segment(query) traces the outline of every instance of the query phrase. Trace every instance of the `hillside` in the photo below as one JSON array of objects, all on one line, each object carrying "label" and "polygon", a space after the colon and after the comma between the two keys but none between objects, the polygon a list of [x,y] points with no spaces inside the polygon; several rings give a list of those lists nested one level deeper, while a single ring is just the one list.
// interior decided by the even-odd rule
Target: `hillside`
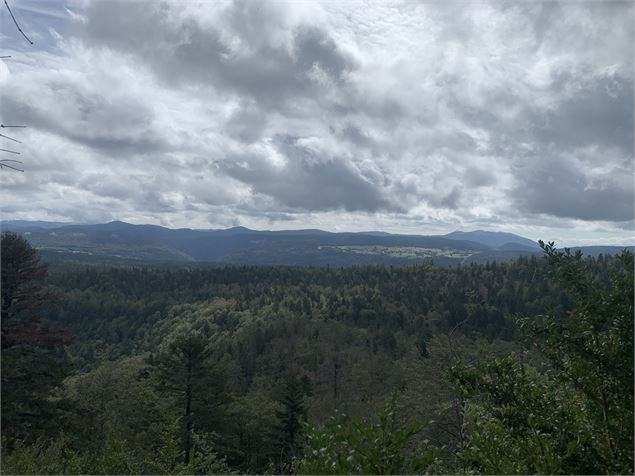
[{"label": "hillside", "polygon": [[444,235],[445,239],[460,240],[477,242],[495,249],[518,250],[516,249],[534,250],[539,249],[537,242],[531,240],[515,234],[503,232],[491,232],[479,230],[469,232],[457,231]]},{"label": "hillside", "polygon": [[[187,265],[180,268],[141,265],[128,267],[86,266],[55,273],[29,289],[26,299],[49,294],[56,299],[40,309],[41,318],[27,335],[17,326],[8,337],[25,339],[34,334],[45,343],[30,353],[25,345],[3,349],[3,377],[10,383],[28,376],[27,392],[3,393],[3,433],[19,443],[3,462],[6,474],[375,474],[456,474],[468,466],[472,474],[497,473],[480,470],[491,460],[462,459],[465,438],[480,449],[499,444],[498,455],[511,444],[523,451],[534,436],[534,420],[542,430],[539,441],[553,448],[554,454],[574,456],[555,460],[562,469],[548,474],[602,474],[606,463],[586,457],[586,448],[612,455],[603,437],[605,426],[592,392],[599,386],[620,401],[611,409],[624,455],[615,460],[625,468],[629,465],[631,408],[632,359],[632,303],[632,255],[599,259],[562,255],[547,247],[547,259],[530,256],[503,263],[450,267],[433,266],[320,268],[268,266]],[[351,471],[343,457],[335,471],[322,470],[321,450],[369,460],[363,471]],[[578,390],[558,360],[551,367],[538,345],[560,351],[564,363],[574,362],[584,388]],[[400,454],[383,469],[373,470],[366,449]],[[377,246],[341,245],[353,255],[373,256],[398,252]],[[454,430],[464,428],[463,403],[475,412],[477,425],[462,436]],[[543,461],[540,452],[522,457],[523,475]],[[572,294],[570,282],[553,276],[561,276],[594,291],[592,295]],[[540,324],[546,315],[548,327],[537,327],[535,341],[524,337],[529,325]],[[35,430],[49,439],[44,449],[40,441],[21,443]],[[587,350],[600,340],[606,363]],[[58,386],[48,399],[39,396],[52,378]],[[580,325],[587,315],[597,317],[598,330]],[[9,276],[12,248],[3,257],[3,276]],[[418,247],[398,247],[401,257],[417,253]],[[297,441],[295,453],[284,453],[285,445]],[[185,465],[182,455],[189,447],[192,459]],[[519,450],[505,464],[518,464]],[[577,438],[584,442],[582,449],[571,449]],[[362,450],[351,453],[350,441]],[[24,412],[25,395],[31,407]],[[12,298],[14,308],[24,302]],[[286,427],[294,425],[292,439]],[[53,416],[30,420],[39,414]],[[435,455],[422,461],[421,454]]]},{"label": "hillside", "polygon": [[[479,231],[469,232],[454,232],[444,236],[403,235],[380,232],[334,233],[315,229],[271,231],[259,231],[241,227],[217,230],[174,229],[153,225],[134,225],[118,221],[104,224],[56,226],[49,222],[4,222],[3,228],[21,233],[55,265],[72,263],[95,263],[113,260],[115,264],[140,262],[151,263],[222,263],[272,265],[311,266],[402,265],[426,262],[441,266],[511,260],[518,257],[542,253],[537,244],[526,238],[511,233]],[[586,248],[575,248],[592,255],[620,253],[621,247],[597,246]]]}]

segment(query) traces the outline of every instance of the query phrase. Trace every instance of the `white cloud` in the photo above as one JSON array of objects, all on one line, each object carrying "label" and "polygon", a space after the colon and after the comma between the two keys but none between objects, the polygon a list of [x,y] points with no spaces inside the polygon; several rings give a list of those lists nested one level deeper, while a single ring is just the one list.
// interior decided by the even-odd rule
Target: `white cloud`
[{"label": "white cloud", "polygon": [[344,2],[117,2],[113,0],[47,4],[45,9],[28,2],[18,13],[41,41],[33,48],[22,45],[17,37],[3,42],[2,54],[12,54],[12,60],[0,65],[2,121],[24,121],[30,128],[21,132],[26,172],[16,176],[2,170],[0,181],[4,217],[63,217],[80,221],[113,218],[186,226],[209,227],[233,224],[273,227],[371,228],[424,233],[476,226],[553,233],[563,221],[583,235],[628,242],[633,215],[633,41],[632,4],[551,2],[486,3]]}]

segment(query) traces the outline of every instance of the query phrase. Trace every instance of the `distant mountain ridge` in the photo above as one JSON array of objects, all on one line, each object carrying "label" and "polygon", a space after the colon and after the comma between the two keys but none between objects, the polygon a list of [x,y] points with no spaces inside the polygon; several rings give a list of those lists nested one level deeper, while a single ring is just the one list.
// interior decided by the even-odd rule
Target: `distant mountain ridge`
[{"label": "distant mountain ridge", "polygon": [[444,235],[445,238],[472,241],[481,243],[496,249],[530,249],[539,250],[538,243],[527,238],[507,232],[494,232],[479,230],[469,232],[457,231]]},{"label": "distant mountain ridge", "polygon": [[3,231],[8,230],[17,231],[21,229],[44,228],[59,228],[59,227],[72,224],[72,223],[57,222],[49,221],[42,221],[12,220],[5,220],[0,222],[0,227]]},{"label": "distant mountain ridge", "polygon": [[[478,230],[469,232],[458,231],[443,235],[402,235],[375,231],[363,232],[331,232],[315,229],[268,231],[253,230],[243,227],[213,230],[199,230],[186,228],[172,229],[156,225],[135,225],[119,221],[88,225],[44,222],[7,221],[1,223],[2,229],[20,232],[36,247],[46,253],[47,257],[77,261],[94,261],[113,259],[134,262],[176,262],[185,263],[200,262],[269,265],[319,266],[344,266],[377,264],[400,265],[429,262],[439,265],[454,265],[513,259],[520,256],[538,255],[542,252],[536,243],[524,237],[510,233]],[[589,247],[588,254],[621,252],[622,247]]]}]

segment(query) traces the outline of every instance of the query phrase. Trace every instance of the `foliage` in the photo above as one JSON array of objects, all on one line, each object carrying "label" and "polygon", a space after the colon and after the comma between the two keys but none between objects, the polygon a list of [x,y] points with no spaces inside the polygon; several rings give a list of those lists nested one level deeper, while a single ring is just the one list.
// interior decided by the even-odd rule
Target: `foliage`
[{"label": "foliage", "polygon": [[279,472],[284,472],[288,469],[288,465],[292,458],[298,454],[301,446],[300,438],[302,431],[302,424],[306,418],[306,408],[304,402],[305,390],[300,379],[295,375],[288,375],[285,379],[279,399],[281,408],[276,414],[279,422],[276,426],[278,437],[278,454],[280,455]]},{"label": "foliage", "polygon": [[216,450],[216,445],[214,442],[216,438],[212,435],[203,433],[194,433],[193,444],[193,457],[191,462],[186,468],[186,474],[200,474],[204,475],[215,474],[230,474],[234,473],[227,464],[225,458],[219,456]]},{"label": "foliage", "polygon": [[475,471],[491,474],[599,474],[606,473],[631,474],[633,468],[633,254],[625,251],[605,275],[593,275],[580,254],[556,251],[552,243],[544,245],[541,241],[553,277],[566,289],[576,307],[566,314],[550,312],[535,318],[518,318],[525,339],[534,346],[533,358],[527,362],[523,354],[493,359],[484,363],[454,366],[451,373],[458,391],[467,400],[471,424],[470,433],[462,455],[464,463]]},{"label": "foliage", "polygon": [[[292,472],[329,473],[612,473],[632,470],[633,288],[632,255],[585,259],[546,247],[547,259],[521,258],[515,262],[439,268],[425,266],[324,269],[261,267],[85,269],[49,276],[33,249],[5,254],[5,247],[20,240],[3,236],[2,471],[17,474],[179,474]],[[73,361],[73,373],[66,378],[60,362],[67,356]],[[73,343],[65,347],[61,326],[72,329]],[[63,298],[51,304],[53,286]],[[399,411],[389,392],[399,394]],[[512,320],[514,313],[533,317]],[[428,425],[408,424],[433,419]]]},{"label": "foliage", "polygon": [[186,466],[190,463],[193,446],[192,440],[194,429],[214,425],[214,418],[218,418],[218,410],[226,401],[223,375],[211,359],[214,341],[212,336],[206,336],[201,332],[184,324],[175,328],[157,354],[150,356],[149,362],[155,372],[158,390],[174,398],[174,403],[179,409],[183,447],[183,461]]},{"label": "foliage", "polygon": [[485,474],[559,474],[582,455],[574,453],[580,440],[589,425],[583,418],[581,399],[568,389],[559,385],[548,372],[542,373],[523,363],[515,353],[481,363],[464,366],[456,366],[452,369],[459,391],[469,402],[467,408],[468,440],[462,449],[461,457],[465,465]]},{"label": "foliage", "polygon": [[[47,312],[49,319],[73,329],[74,341],[68,350],[77,366],[85,370],[105,359],[114,360],[120,357],[155,351],[165,337],[175,317],[171,310],[178,306],[223,302],[223,308],[207,312],[224,331],[235,331],[248,315],[260,318],[262,332],[267,327],[283,326],[278,320],[293,317],[295,321],[311,319],[310,326],[315,321],[339,334],[342,327],[371,333],[371,345],[379,351],[403,352],[398,343],[394,349],[388,337],[400,332],[410,339],[430,338],[431,334],[448,332],[461,322],[460,333],[475,337],[512,339],[516,337],[515,325],[505,316],[517,313],[532,315],[543,313],[550,305],[559,311],[570,307],[570,300],[546,276],[544,263],[534,256],[508,263],[462,266],[454,268],[408,267],[368,267],[337,269],[322,269],[267,267],[222,267],[189,270],[150,268],[112,269],[88,268],[51,276],[49,282],[65,291],[65,299]],[[273,332],[294,332],[294,330],[276,328]],[[594,268],[599,269],[605,264],[594,261]],[[307,327],[293,326],[300,331]]]},{"label": "foliage", "polygon": [[575,304],[574,309],[564,316],[551,313],[534,320],[523,319],[522,327],[526,336],[534,341],[544,356],[555,370],[556,378],[564,380],[578,392],[584,400],[585,412],[596,438],[592,445],[600,468],[613,472],[633,472],[633,370],[634,366],[633,325],[634,310],[633,301],[633,254],[625,251],[619,258],[610,274],[602,279],[593,279],[590,275],[580,253],[571,256],[568,250],[561,252],[555,250],[552,242],[546,245],[541,242],[551,265],[553,277],[564,285]]},{"label": "foliage", "polygon": [[111,362],[105,362],[94,371],[71,377],[65,382],[64,395],[72,404],[72,410],[63,423],[73,437],[75,447],[85,451],[98,451],[102,446],[104,441],[114,438],[124,441],[143,457],[150,455],[155,447],[161,445],[161,431],[173,419],[172,412],[164,397],[160,395],[149,381],[150,368],[140,356]]},{"label": "foliage", "polygon": [[420,423],[407,424],[398,415],[396,405],[396,393],[392,398],[385,403],[377,416],[377,422],[364,423],[357,417],[338,412],[322,426],[312,426],[307,424],[306,445],[303,458],[296,461],[295,468],[299,474],[411,474],[423,471],[434,461],[435,451],[428,449],[413,449],[408,446],[414,436],[423,429]]},{"label": "foliage", "polygon": [[32,443],[46,428],[56,411],[56,407],[47,398],[52,391],[60,385],[68,370],[59,353],[60,348],[69,343],[68,333],[61,327],[41,318],[40,311],[55,299],[49,287],[44,284],[47,268],[40,260],[36,250],[23,238],[13,233],[1,233],[1,357],[2,424],[4,444],[11,447],[13,440],[26,439]]},{"label": "foliage", "polygon": [[2,472],[5,474],[67,474],[80,473],[83,463],[75,450],[69,447],[68,440],[63,436],[61,436],[54,441],[49,443],[41,439],[34,443],[29,445],[21,441],[16,441],[11,452],[3,451],[2,464]]},{"label": "foliage", "polygon": [[280,423],[277,416],[282,409],[281,404],[269,396],[266,388],[259,388],[255,387],[247,395],[235,397],[228,408],[228,416],[232,426],[221,442],[227,456],[227,460],[243,474],[261,474],[265,472],[271,463],[279,459],[279,427]]}]

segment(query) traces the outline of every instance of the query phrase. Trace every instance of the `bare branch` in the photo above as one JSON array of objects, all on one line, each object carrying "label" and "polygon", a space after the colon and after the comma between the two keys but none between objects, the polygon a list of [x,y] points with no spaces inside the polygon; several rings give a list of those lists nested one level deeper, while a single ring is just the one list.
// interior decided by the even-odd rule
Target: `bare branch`
[{"label": "bare branch", "polygon": [[1,137],[8,139],[17,143],[22,143],[22,142],[16,139],[10,137],[3,134],[0,134],[0,138]]},{"label": "bare branch", "polygon": [[32,45],[35,43],[29,39],[29,38],[23,31],[19,25],[12,11],[7,2],[7,0],[4,0],[5,5],[10,14],[11,17],[17,29],[28,42]]},{"label": "bare branch", "polygon": [[[35,44],[23,31],[8,3],[7,0],[4,0],[4,4],[12,19],[17,29],[30,45]],[[10,159],[2,159],[0,162],[0,169],[5,167],[17,171],[24,172],[24,170],[8,163],[17,163],[21,164],[22,162]],[[0,124],[0,128],[24,128],[27,126],[19,125],[8,125]],[[0,137],[10,140],[19,144],[23,143],[18,140],[0,133]],[[20,152],[2,148],[0,148],[0,151],[18,155],[20,155]],[[11,55],[1,55],[0,59],[6,59],[11,58]]]},{"label": "bare branch", "polygon": [[0,169],[4,167],[6,167],[13,170],[21,172],[24,172],[24,170],[8,164],[6,162],[22,163],[22,162],[14,160],[8,159],[2,159],[4,160],[0,160]]}]

